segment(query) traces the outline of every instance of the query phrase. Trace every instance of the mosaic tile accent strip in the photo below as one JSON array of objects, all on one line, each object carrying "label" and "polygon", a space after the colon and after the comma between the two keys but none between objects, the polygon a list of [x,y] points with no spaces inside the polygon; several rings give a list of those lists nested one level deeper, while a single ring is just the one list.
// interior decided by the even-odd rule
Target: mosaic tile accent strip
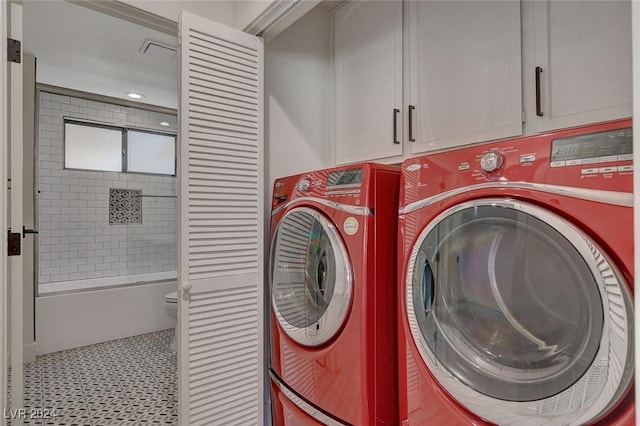
[{"label": "mosaic tile accent strip", "polygon": [[142,191],[140,190],[118,189],[110,188],[109,197],[109,224],[142,224],[142,206],[141,199]]},{"label": "mosaic tile accent strip", "polygon": [[37,357],[35,362],[24,366],[25,392],[24,405],[27,413],[42,413],[41,417],[24,419],[24,425],[89,426],[143,425],[177,425],[177,354],[168,348],[174,334],[174,329],[162,331],[49,354]]}]

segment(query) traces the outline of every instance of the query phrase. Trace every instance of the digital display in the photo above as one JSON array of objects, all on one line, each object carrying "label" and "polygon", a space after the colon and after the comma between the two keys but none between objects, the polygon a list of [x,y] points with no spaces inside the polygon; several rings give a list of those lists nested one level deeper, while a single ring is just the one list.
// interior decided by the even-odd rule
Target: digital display
[{"label": "digital display", "polygon": [[327,187],[346,186],[356,186],[362,184],[362,168],[356,169],[351,169],[343,171],[329,173],[327,180]]},{"label": "digital display", "polygon": [[632,128],[625,128],[612,131],[601,132],[553,140],[551,148],[551,162],[578,160],[598,160],[604,157],[608,158],[611,157],[611,161],[617,161],[615,157],[623,155],[629,155],[633,154]]}]

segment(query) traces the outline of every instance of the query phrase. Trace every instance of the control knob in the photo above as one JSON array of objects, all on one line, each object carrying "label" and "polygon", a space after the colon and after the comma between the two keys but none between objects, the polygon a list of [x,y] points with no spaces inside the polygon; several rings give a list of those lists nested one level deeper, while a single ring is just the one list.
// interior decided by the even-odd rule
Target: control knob
[{"label": "control knob", "polygon": [[501,168],[503,164],[503,157],[501,153],[494,151],[490,151],[492,152],[485,153],[482,157],[480,161],[480,166],[483,171],[487,173],[492,173]]},{"label": "control knob", "polygon": [[306,192],[308,191],[310,187],[310,183],[309,180],[305,179],[303,179],[299,184],[298,186],[301,191]]}]

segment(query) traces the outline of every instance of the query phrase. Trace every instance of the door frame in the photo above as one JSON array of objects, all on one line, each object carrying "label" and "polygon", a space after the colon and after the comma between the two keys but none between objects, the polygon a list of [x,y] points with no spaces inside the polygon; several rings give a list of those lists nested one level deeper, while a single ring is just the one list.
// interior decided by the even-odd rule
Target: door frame
[{"label": "door frame", "polygon": [[[4,183],[8,178],[7,174],[6,159],[8,150],[9,138],[7,130],[9,119],[7,88],[8,84],[8,64],[5,59],[7,55],[7,45],[4,41],[8,35],[8,2],[3,1],[0,5],[0,34],[2,41],[0,49],[2,62],[2,71],[0,75],[1,84],[0,89],[0,129],[2,129],[2,147],[0,151],[0,173]],[[8,323],[8,301],[7,252],[7,246],[3,243],[0,248],[0,289],[0,407],[7,408],[7,388],[8,356],[7,352],[9,344],[6,327]],[[7,229],[7,223],[8,217],[6,209],[7,203],[7,185],[2,183],[0,193],[0,204],[2,208],[2,230]],[[5,417],[0,415],[0,425],[6,425]]]},{"label": "door frame", "polygon": [[[632,0],[632,75],[636,76],[640,75],[640,3]],[[636,251],[640,246],[640,172],[635,171],[634,176],[634,246]],[[636,350],[640,341],[640,321],[638,318],[638,313],[640,309],[640,300],[635,292],[634,301],[635,325],[635,336],[634,343],[636,346],[635,357],[635,382],[634,386],[637,386],[640,376],[640,351]],[[640,135],[640,79],[633,77],[633,96],[632,100],[633,110],[633,131],[634,135]],[[633,143],[634,164],[640,164],[640,138],[636,137]],[[634,258],[634,271],[640,271],[640,256],[636,255]],[[640,424],[640,411],[636,408],[635,413],[635,424]],[[635,398],[636,407],[640,400],[640,395],[636,391]]]},{"label": "door frame", "polygon": [[[7,193],[5,213],[9,232],[20,240],[19,253],[7,259],[7,283],[6,287],[8,307],[5,312],[9,313],[5,330],[7,334],[9,353],[7,362],[11,364],[12,382],[11,392],[12,424],[19,426],[23,424],[23,414],[15,410],[24,408],[24,343],[23,320],[23,273],[24,245],[21,240],[23,221],[23,143],[24,139],[23,130],[24,122],[23,99],[24,92],[23,57],[24,46],[20,46],[16,62],[4,62],[6,79],[7,113],[11,120],[7,122],[7,139],[5,157],[10,164],[4,172],[7,179]],[[10,1],[7,10],[7,36],[23,43],[23,8],[22,3]]]}]

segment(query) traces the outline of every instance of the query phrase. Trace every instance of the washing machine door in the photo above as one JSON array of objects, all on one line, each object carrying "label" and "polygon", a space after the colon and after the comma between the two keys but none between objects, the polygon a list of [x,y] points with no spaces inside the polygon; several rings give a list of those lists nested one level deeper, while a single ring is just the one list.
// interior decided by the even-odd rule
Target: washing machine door
[{"label": "washing machine door", "polygon": [[277,320],[284,331],[295,341],[306,346],[318,346],[332,339],[340,330],[348,314],[352,295],[352,272],[346,249],[334,225],[321,213],[308,207],[298,207],[286,213],[278,223],[271,248],[271,282],[272,304]]},{"label": "washing machine door", "polygon": [[406,284],[406,307],[412,335],[422,358],[441,386],[464,406],[481,417],[497,424],[581,424],[599,418],[612,408],[627,391],[633,375],[632,302],[627,286],[606,256],[584,234],[560,217],[538,206],[518,201],[498,199],[485,199],[459,205],[446,211],[429,224],[420,235],[410,257]]}]

